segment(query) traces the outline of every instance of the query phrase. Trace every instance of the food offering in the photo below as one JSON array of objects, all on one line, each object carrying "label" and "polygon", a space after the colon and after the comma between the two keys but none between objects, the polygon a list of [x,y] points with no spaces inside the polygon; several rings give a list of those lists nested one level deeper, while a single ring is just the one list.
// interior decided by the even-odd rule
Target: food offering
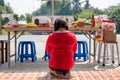
[{"label": "food offering", "polygon": [[113,20],[103,20],[102,23],[102,28],[105,30],[109,30],[113,31],[117,29],[116,28],[115,21]]},{"label": "food offering", "polygon": [[85,26],[85,22],[87,21],[84,20],[79,20],[75,23],[79,26],[77,27],[84,27]]},{"label": "food offering", "polygon": [[28,23],[24,26],[29,27],[35,27],[39,26],[31,22]]},{"label": "food offering", "polygon": [[21,24],[15,23],[11,25],[14,27],[19,27],[20,25]]},{"label": "food offering", "polygon": [[75,23],[73,23],[72,22],[71,27],[76,28],[79,26]]},{"label": "food offering", "polygon": [[[102,29],[97,31],[96,32],[95,37],[96,41],[99,41],[97,42],[104,40],[109,40],[107,41],[114,40],[112,39],[113,37],[115,40],[116,37],[115,32],[116,32],[116,28],[115,21],[114,20],[110,20],[101,18],[98,17],[96,21],[96,27],[98,27]],[[111,38],[111,35],[112,37],[112,38]],[[106,37],[106,35],[107,35],[107,36]]]},{"label": "food offering", "polygon": [[4,26],[3,24],[3,28],[16,28],[21,26],[21,24],[17,23],[13,23],[10,22],[6,23]]},{"label": "food offering", "polygon": [[77,28],[80,27],[90,26],[92,24],[87,20],[79,20],[71,24],[71,27]]},{"label": "food offering", "polygon": [[41,18],[39,22],[39,23],[38,27],[43,28],[49,28],[51,25],[51,20],[48,18]]}]

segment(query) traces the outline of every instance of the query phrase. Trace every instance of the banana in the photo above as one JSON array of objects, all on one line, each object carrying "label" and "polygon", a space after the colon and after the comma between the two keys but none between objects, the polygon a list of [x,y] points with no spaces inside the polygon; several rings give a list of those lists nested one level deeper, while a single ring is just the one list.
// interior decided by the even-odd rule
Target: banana
[{"label": "banana", "polygon": [[37,25],[33,23],[30,22],[25,25],[28,27],[36,27]]}]

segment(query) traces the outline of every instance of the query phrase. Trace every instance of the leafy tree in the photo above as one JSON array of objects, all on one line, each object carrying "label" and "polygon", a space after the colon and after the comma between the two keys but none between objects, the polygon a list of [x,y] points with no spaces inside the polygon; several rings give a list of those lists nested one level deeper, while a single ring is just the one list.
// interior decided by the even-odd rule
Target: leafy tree
[{"label": "leafy tree", "polygon": [[4,7],[4,0],[0,0],[0,6]]},{"label": "leafy tree", "polygon": [[89,9],[90,7],[89,0],[86,0],[86,3],[84,7],[85,9]]},{"label": "leafy tree", "polygon": [[9,3],[6,5],[5,3],[5,8],[6,14],[9,13],[13,13],[13,9],[11,7]]},{"label": "leafy tree", "polygon": [[72,11],[71,4],[70,0],[63,0],[63,2],[61,2],[60,10],[61,11],[56,14],[60,15],[72,15]]},{"label": "leafy tree", "polygon": [[43,4],[42,4],[40,8],[33,12],[32,15],[37,15],[35,16],[44,15],[51,15],[51,9],[49,9],[47,8],[47,4],[45,3]]},{"label": "leafy tree", "polygon": [[13,17],[16,21],[17,23],[19,18],[18,15],[19,14],[14,14]]},{"label": "leafy tree", "polygon": [[5,11],[4,7],[0,6],[0,8],[1,14],[5,13]]},{"label": "leafy tree", "polygon": [[5,18],[3,18],[2,21],[2,25],[4,25],[9,22],[9,18],[7,17]]},{"label": "leafy tree", "polygon": [[75,14],[82,12],[81,5],[81,4],[80,0],[74,0],[72,1],[73,7],[72,13]]},{"label": "leafy tree", "polygon": [[28,13],[25,14],[27,22],[27,23],[32,21],[32,15]]},{"label": "leafy tree", "polygon": [[[86,2],[85,6],[85,10],[86,9],[90,8],[89,0],[82,1],[80,0],[63,0],[58,2],[54,1],[54,14],[57,15],[69,15],[76,14],[82,12],[82,9],[81,4],[85,2]],[[40,6],[42,7],[37,10],[33,12],[33,15],[52,15],[52,2],[50,1],[48,1]]]},{"label": "leafy tree", "polygon": [[[12,8],[8,5],[6,5],[4,4],[4,0],[0,0],[0,34],[2,34],[2,29],[1,29],[3,24],[5,23],[3,18],[2,18],[1,14],[8,13],[13,13],[13,12]],[[8,21],[7,17],[5,20],[6,21]]]},{"label": "leafy tree", "polygon": [[2,15],[1,17],[2,11],[2,7],[0,5],[0,36],[2,33]]},{"label": "leafy tree", "polygon": [[[60,3],[60,1],[58,2],[59,1],[54,1],[54,6],[53,4],[54,8],[54,14],[56,14],[60,12],[61,1]],[[46,4],[47,9],[50,13],[47,15],[52,15],[52,1],[48,1],[44,4]],[[64,1],[65,0],[63,0],[63,1]]]},{"label": "leafy tree", "polygon": [[51,15],[52,12],[50,8],[47,8],[47,4],[46,3],[42,5],[40,9],[40,14],[43,15]]},{"label": "leafy tree", "polygon": [[[100,10],[97,8],[91,8],[89,9],[84,10],[80,13],[75,15],[75,17],[77,17],[76,19],[80,18],[89,19],[87,20],[91,19],[91,16],[93,12],[95,16],[96,15],[104,14],[104,11]],[[77,15],[78,16],[76,16],[76,15]]]},{"label": "leafy tree", "polygon": [[24,15],[20,15],[19,20],[23,21],[27,19],[26,18]]}]

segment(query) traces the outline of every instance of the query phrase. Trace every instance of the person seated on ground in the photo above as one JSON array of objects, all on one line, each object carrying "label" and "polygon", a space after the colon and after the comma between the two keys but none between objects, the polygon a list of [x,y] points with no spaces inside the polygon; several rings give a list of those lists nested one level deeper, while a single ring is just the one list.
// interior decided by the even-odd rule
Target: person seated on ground
[{"label": "person seated on ground", "polygon": [[77,40],[75,34],[69,31],[68,30],[68,24],[66,20],[67,19],[61,18],[57,18],[55,21],[54,25],[54,29],[55,31],[50,34],[47,39],[46,46],[46,50],[49,55],[50,53],[50,58],[49,63],[50,73],[57,77],[58,78],[67,78],[67,79],[71,78],[70,70],[73,68],[74,64],[74,53],[76,52],[77,48]]}]

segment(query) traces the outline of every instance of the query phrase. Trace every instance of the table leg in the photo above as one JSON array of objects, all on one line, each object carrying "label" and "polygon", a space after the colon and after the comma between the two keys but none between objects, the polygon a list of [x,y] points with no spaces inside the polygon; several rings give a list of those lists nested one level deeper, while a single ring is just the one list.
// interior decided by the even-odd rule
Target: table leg
[{"label": "table leg", "polygon": [[4,61],[4,41],[1,41],[1,62],[3,65]]},{"label": "table leg", "polygon": [[91,55],[92,57],[91,52],[91,38],[89,38],[89,64],[91,61]]},{"label": "table leg", "polygon": [[8,48],[7,46],[8,50],[8,56],[7,54],[8,62],[8,66],[10,69],[10,32],[8,32]]},{"label": "table leg", "polygon": [[5,45],[5,62],[8,62],[7,55],[8,50],[7,52],[8,47],[7,49],[8,45],[8,42],[6,42]]},{"label": "table leg", "polygon": [[17,60],[17,35],[16,37],[17,32],[15,30],[14,34],[15,32],[15,64]]},{"label": "table leg", "polygon": [[94,60],[95,61],[93,62],[95,67],[96,63],[96,43],[95,36],[94,34],[94,39],[93,40],[94,44],[93,48],[94,52],[93,50],[94,55],[93,56]]}]

